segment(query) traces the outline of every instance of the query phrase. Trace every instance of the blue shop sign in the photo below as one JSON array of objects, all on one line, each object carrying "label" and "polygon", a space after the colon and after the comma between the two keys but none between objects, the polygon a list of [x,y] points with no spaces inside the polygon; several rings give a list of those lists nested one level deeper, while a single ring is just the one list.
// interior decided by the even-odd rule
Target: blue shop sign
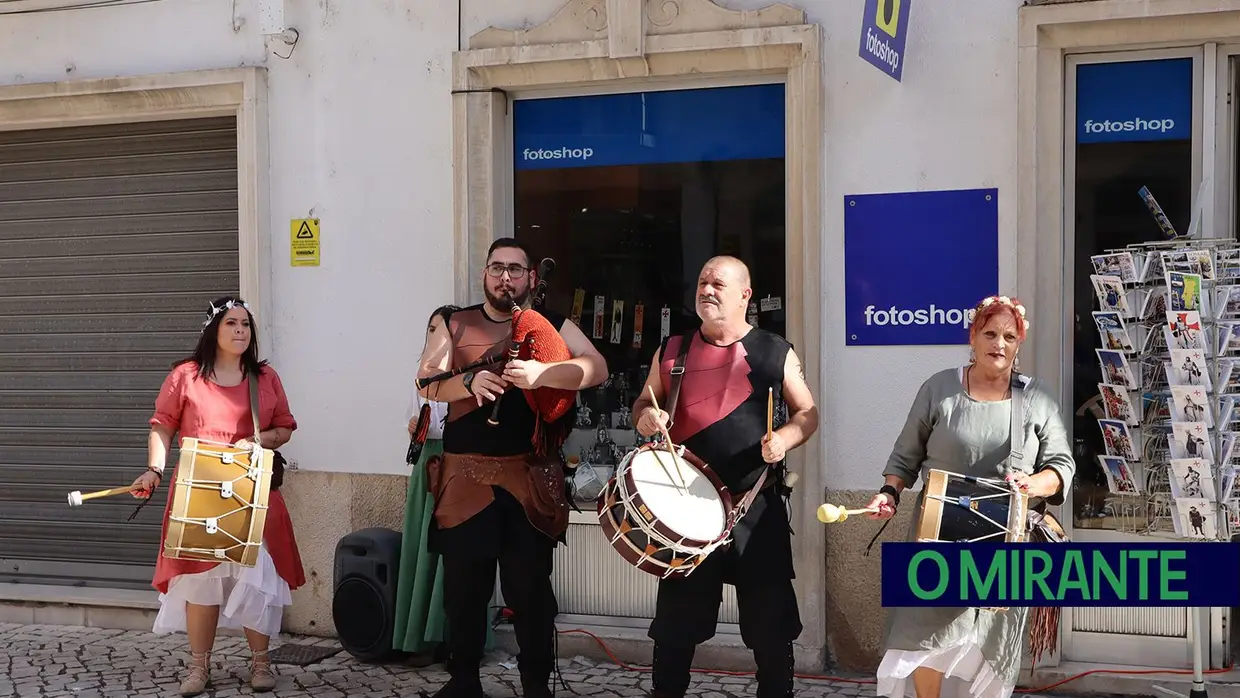
[{"label": "blue shop sign", "polygon": [[777,158],[783,157],[785,141],[785,90],[782,84],[520,100],[514,102],[514,169],[525,170]]},{"label": "blue shop sign", "polygon": [[910,192],[846,196],[844,202],[845,345],[966,345],[974,308],[983,298],[998,293],[998,189]]},{"label": "blue shop sign", "polygon": [[1193,67],[1191,58],[1082,64],[1076,68],[1076,138],[1078,143],[1127,142],[1187,140],[1192,138],[1193,98]]}]

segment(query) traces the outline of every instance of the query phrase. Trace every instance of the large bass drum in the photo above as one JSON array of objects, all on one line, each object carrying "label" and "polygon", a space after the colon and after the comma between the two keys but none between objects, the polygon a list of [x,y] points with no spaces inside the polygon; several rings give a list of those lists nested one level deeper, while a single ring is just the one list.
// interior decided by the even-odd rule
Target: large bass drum
[{"label": "large bass drum", "polygon": [[683,447],[677,447],[675,454],[661,444],[644,444],[626,455],[597,499],[599,522],[611,545],[625,560],[642,571],[661,577],[691,574],[712,551],[729,543],[732,527],[733,504],[730,494],[714,472],[707,465],[686,459]]}]

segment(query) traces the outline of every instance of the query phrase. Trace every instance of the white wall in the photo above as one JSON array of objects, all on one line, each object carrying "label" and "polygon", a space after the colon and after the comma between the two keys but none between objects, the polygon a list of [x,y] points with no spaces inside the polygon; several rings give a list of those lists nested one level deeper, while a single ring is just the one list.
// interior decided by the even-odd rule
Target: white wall
[{"label": "white wall", "polygon": [[[899,84],[857,56],[864,0],[813,0],[808,18],[824,27],[826,50],[824,269],[823,377],[824,483],[828,488],[875,490],[882,484],[881,471],[919,385],[935,371],[967,362],[968,347],[846,347],[844,328],[844,197],[851,194],[998,187],[1000,254],[999,282],[1003,291],[1014,287],[1016,202],[1016,49],[1018,0],[925,0],[912,3],[902,80]],[[764,2],[728,0],[731,7],[757,8]]]},{"label": "white wall", "polygon": [[[285,451],[304,469],[403,473],[407,436],[402,428],[416,359],[424,342],[425,318],[434,307],[452,300],[452,204],[450,62],[457,45],[457,3],[444,0],[286,1],[286,23],[300,31],[300,41],[287,61],[289,47],[275,40],[265,47],[255,0],[236,0],[236,17],[245,22],[234,32],[233,0],[173,0],[121,7],[0,16],[0,85],[261,65],[269,69],[271,270],[266,291],[271,297],[271,335],[259,339],[282,377],[301,428]],[[289,219],[308,216],[322,219],[322,264],[318,269],[289,267]]]},{"label": "white wall", "polygon": [[[274,336],[264,340],[285,381],[302,427],[287,450],[304,469],[404,473],[401,420],[408,401],[413,362],[422,347],[424,319],[433,307],[451,300],[452,220],[450,53],[457,48],[457,2],[448,0],[286,1],[286,20],[302,34],[291,60],[281,60],[263,46],[254,0],[237,0],[237,14],[247,21],[235,33],[230,0],[180,0],[124,7],[0,18],[0,83],[20,83],[250,65],[269,67],[273,316]],[[1014,279],[1017,0],[937,0],[913,3],[902,84],[895,82],[857,56],[863,0],[804,0],[811,21],[823,25],[826,42],[824,337],[820,401],[827,487],[871,490],[880,484],[879,472],[919,384],[936,370],[964,362],[966,347],[848,348],[844,342],[843,198],[846,194],[987,187],[999,188],[1000,286],[1011,289]],[[543,23],[564,0],[463,0],[461,30],[465,38],[490,25],[510,29]],[[288,220],[311,215],[322,218],[323,263],[317,270],[288,267]],[[770,0],[718,0],[732,9],[759,9]],[[286,56],[287,47],[274,41],[271,48]],[[139,32],[139,22],[161,29]]]}]

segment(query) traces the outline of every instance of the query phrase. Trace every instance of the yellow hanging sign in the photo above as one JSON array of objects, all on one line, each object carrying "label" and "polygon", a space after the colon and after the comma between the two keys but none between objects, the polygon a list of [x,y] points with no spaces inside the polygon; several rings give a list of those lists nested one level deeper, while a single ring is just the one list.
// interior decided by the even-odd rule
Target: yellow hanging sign
[{"label": "yellow hanging sign", "polygon": [[292,219],[290,229],[290,261],[292,267],[307,266],[316,267],[320,265],[320,223],[318,218],[313,219]]}]

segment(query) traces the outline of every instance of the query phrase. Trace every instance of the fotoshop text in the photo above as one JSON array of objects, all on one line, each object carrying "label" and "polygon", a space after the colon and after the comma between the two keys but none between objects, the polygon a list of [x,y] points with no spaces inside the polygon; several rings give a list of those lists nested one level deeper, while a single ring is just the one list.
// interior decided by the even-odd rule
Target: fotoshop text
[{"label": "fotoshop text", "polygon": [[1085,121],[1084,126],[1086,133],[1146,132],[1157,132],[1164,133],[1175,129],[1175,120],[1170,118],[1154,119],[1135,118],[1124,120],[1109,120],[1097,121],[1090,119]]},{"label": "fotoshop text", "polygon": [[527,148],[522,151],[522,155],[525,161],[536,160],[561,160],[565,159],[580,160],[587,160],[593,157],[594,153],[593,149],[588,147],[584,148],[577,148],[561,147],[553,149],[543,149],[545,148],[531,149]]},{"label": "fotoshop text", "polygon": [[893,73],[898,69],[900,58],[899,52],[877,34],[867,27],[866,30],[865,49],[882,62],[888,65]]},{"label": "fotoshop text", "polygon": [[940,308],[932,304],[928,308],[916,309],[900,309],[893,305],[887,309],[879,309],[872,305],[867,306],[865,310],[865,325],[889,326],[918,325],[959,325],[965,328],[969,328],[975,313],[975,309]]}]

